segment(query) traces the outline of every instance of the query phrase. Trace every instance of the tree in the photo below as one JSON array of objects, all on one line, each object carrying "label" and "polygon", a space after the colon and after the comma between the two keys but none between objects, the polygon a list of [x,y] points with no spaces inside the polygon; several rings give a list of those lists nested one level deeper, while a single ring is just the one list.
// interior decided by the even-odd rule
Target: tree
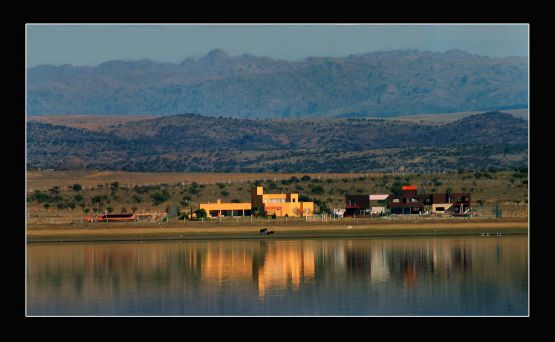
[{"label": "tree", "polygon": [[330,210],[330,209],[326,202],[322,202],[318,204],[319,208],[317,213],[320,214],[325,214],[331,211]]},{"label": "tree", "polygon": [[82,190],[82,186],[79,184],[74,184],[72,187],[73,191],[74,191],[78,192]]},{"label": "tree", "polygon": [[163,203],[171,198],[171,194],[168,192],[169,191],[165,189],[160,192],[155,193],[150,195],[151,198],[154,205],[158,205]]},{"label": "tree", "polygon": [[197,219],[198,220],[202,218],[206,218],[207,216],[206,210],[201,208],[202,209],[199,209],[195,210],[195,212]]},{"label": "tree", "polygon": [[306,175],[305,175],[301,177],[301,181],[308,181],[312,178],[310,176]]},{"label": "tree", "polygon": [[322,195],[324,194],[324,190],[322,186],[316,186],[311,189],[311,193],[315,195]]},{"label": "tree", "polygon": [[227,197],[229,194],[229,192],[225,191],[221,191],[221,195],[224,197]]},{"label": "tree", "polygon": [[109,212],[107,213],[112,213],[113,212],[113,208],[112,207],[108,207],[105,209]]}]

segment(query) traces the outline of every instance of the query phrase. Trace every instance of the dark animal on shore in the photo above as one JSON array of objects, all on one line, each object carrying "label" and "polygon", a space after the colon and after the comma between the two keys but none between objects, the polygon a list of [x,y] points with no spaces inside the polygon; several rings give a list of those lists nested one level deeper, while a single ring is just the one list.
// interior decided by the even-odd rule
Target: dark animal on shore
[{"label": "dark animal on shore", "polygon": [[260,234],[266,234],[267,232],[267,228],[262,228],[264,229],[260,229]]},{"label": "dark animal on shore", "polygon": [[276,233],[273,231],[268,231],[267,234],[268,235]]}]

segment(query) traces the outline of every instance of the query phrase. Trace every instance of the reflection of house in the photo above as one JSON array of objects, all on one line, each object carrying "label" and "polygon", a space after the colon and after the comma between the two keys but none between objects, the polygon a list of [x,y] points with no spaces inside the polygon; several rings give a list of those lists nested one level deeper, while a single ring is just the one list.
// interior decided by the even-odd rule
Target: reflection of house
[{"label": "reflection of house", "polygon": [[294,290],[298,290],[302,282],[308,279],[313,279],[315,274],[316,263],[314,247],[312,244],[297,246],[292,246],[287,243],[277,242],[270,245],[264,256],[263,261],[258,269],[256,280],[260,297],[264,297],[267,291],[271,289],[287,289],[290,285]]},{"label": "reflection of house", "polygon": [[286,194],[264,194],[262,186],[252,187],[251,196],[252,207],[259,208],[260,211],[266,213],[266,215],[272,215],[274,214],[279,217],[290,216],[311,216],[314,212],[314,202],[303,202],[299,201],[299,195],[294,193]]},{"label": "reflection of house", "polygon": [[209,217],[234,216],[251,216],[251,203],[246,202],[236,203],[222,203],[219,199],[214,203],[200,203],[200,209],[204,209]]}]

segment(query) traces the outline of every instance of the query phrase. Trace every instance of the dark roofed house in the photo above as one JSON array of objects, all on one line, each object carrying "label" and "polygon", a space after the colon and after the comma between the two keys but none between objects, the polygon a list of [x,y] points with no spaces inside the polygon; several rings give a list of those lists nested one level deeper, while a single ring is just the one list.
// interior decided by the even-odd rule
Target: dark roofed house
[{"label": "dark roofed house", "polygon": [[401,194],[397,195],[390,195],[388,199],[388,203],[391,214],[419,214],[424,212],[424,203],[421,196],[418,195],[416,186],[402,186]]},{"label": "dark roofed house", "polygon": [[366,213],[370,208],[370,197],[369,193],[364,195],[345,195],[345,209],[346,207],[345,216],[361,215]]}]

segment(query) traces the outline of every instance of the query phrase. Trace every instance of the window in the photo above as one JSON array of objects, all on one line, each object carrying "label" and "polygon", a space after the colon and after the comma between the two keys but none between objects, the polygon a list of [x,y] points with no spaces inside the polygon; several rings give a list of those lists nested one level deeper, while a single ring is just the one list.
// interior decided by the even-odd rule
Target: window
[{"label": "window", "polygon": [[443,207],[438,207],[437,206],[436,211],[445,211],[445,208]]},{"label": "window", "polygon": [[414,202],[418,202],[418,199],[417,198],[413,198],[412,197],[411,202],[416,203]]},{"label": "window", "polygon": [[401,201],[397,198],[395,198],[395,200],[394,198],[392,202],[394,203],[398,203]]}]

